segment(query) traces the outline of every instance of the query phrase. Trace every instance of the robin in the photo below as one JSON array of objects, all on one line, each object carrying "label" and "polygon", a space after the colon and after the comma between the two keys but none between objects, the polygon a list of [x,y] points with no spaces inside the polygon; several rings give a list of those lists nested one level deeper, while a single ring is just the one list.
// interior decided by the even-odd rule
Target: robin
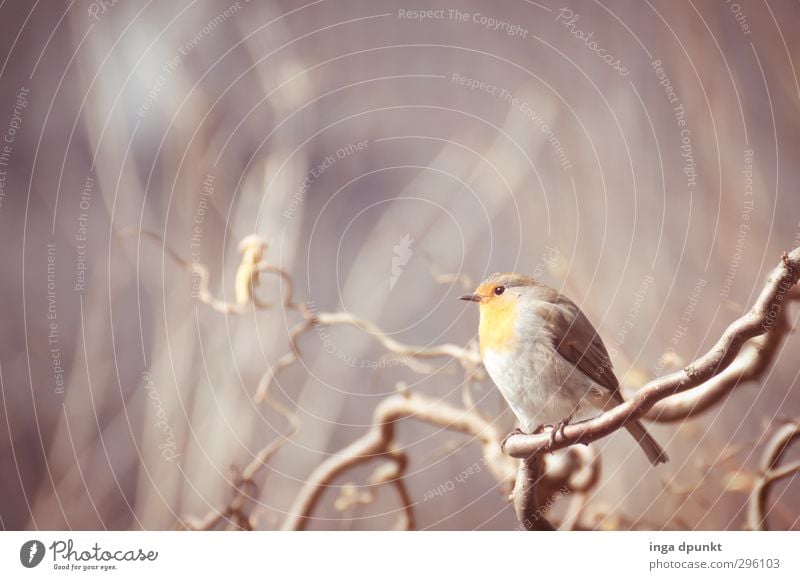
[{"label": "robin", "polygon": [[[518,419],[520,426],[513,432],[540,432],[545,425],[553,428],[552,437],[575,417],[610,409],[624,401],[606,349],[598,333],[577,305],[555,290],[530,277],[513,273],[497,273],[484,280],[474,293],[459,298],[480,304],[479,338],[481,355],[485,368]],[[667,462],[669,457],[638,420],[624,426],[637,441],[653,465]]]}]

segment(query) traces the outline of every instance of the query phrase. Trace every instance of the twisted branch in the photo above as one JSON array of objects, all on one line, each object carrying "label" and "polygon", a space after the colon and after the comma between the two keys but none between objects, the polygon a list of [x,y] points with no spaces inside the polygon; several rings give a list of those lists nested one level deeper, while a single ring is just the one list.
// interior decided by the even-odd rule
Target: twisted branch
[{"label": "twisted branch", "polygon": [[[364,435],[337,453],[324,460],[311,474],[297,496],[282,527],[285,530],[304,530],[323,493],[337,477],[347,470],[366,462],[387,457],[396,452],[394,445],[395,423],[401,419],[412,418],[472,436],[480,440],[484,459],[490,471],[498,481],[511,483],[514,479],[514,462],[501,453],[499,433],[494,425],[473,412],[414,393],[399,393],[384,400],[375,408],[373,425]],[[412,506],[407,495],[403,499],[405,511],[413,518]],[[398,479],[403,475],[399,469]]]},{"label": "twisted branch", "polygon": [[[751,381],[757,382],[763,379],[776,357],[781,347],[791,330],[788,308],[783,307],[776,317],[773,328],[769,331],[748,341],[733,362],[718,374],[696,388],[676,394],[654,404],[644,416],[648,420],[661,423],[675,423],[699,415],[713,407],[737,387]],[[800,301],[800,287],[796,286],[786,294],[786,301]]]}]

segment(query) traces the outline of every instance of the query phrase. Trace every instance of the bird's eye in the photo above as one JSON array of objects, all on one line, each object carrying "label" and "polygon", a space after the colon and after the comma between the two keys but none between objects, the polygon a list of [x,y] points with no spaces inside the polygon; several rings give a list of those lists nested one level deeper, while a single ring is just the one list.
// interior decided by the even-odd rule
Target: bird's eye
[{"label": "bird's eye", "polygon": [[496,286],[494,289],[494,294],[498,296],[502,295],[504,293],[505,289],[505,287],[503,286]]}]

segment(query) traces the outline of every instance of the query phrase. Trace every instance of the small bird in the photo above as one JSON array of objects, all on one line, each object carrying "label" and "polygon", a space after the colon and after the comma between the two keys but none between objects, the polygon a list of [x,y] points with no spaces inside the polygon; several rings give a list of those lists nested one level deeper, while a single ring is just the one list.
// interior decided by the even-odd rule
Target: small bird
[{"label": "small bird", "polygon": [[[514,432],[535,433],[545,426],[553,427],[552,437],[575,417],[610,409],[624,401],[606,349],[598,333],[577,305],[554,289],[530,277],[514,273],[497,273],[484,280],[474,293],[459,298],[480,304],[479,342],[481,355],[485,368],[518,419],[521,427]],[[653,465],[667,462],[669,457],[638,420],[624,425],[641,447]]]}]

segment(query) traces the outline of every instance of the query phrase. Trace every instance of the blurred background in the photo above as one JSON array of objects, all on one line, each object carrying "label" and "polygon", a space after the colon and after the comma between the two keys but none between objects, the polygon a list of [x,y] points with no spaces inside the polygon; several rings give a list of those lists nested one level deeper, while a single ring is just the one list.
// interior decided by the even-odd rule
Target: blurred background
[{"label": "blurred background", "polygon": [[[289,332],[303,317],[279,304],[287,279],[263,273],[255,293],[275,306],[223,313],[199,298],[201,264],[216,301],[236,303],[241,239],[255,233],[267,243],[260,262],[282,269],[293,282],[294,298],[316,312],[345,312],[372,322],[392,339],[407,345],[472,344],[477,334],[478,310],[456,299],[491,272],[513,270],[535,275],[573,297],[603,335],[623,386],[632,390],[702,353],[754,299],[782,252],[800,244],[798,26],[800,10],[795,2],[528,2],[273,2],[221,1],[32,3],[12,0],[0,4],[0,173],[3,339],[0,343],[0,524],[5,529],[170,529],[228,505],[236,475],[264,448],[292,431],[286,415],[255,399],[260,379],[291,350]],[[616,434],[592,445],[603,455],[602,478],[588,498],[594,510],[584,525],[598,528],[741,529],[765,433],[800,413],[796,333],[783,342],[763,380],[744,384],[712,409],[688,421],[648,427],[673,460],[653,470],[626,434]],[[302,358],[276,375],[270,396],[296,416],[300,428],[260,467],[247,491],[246,515],[255,529],[278,529],[314,468],[368,431],[376,406],[399,388],[463,407],[464,368],[445,356],[418,363],[394,356],[364,329],[338,325],[315,327],[298,338]],[[500,484],[482,464],[477,440],[409,418],[397,424],[397,443],[409,457],[405,479],[419,529],[511,529],[519,526]],[[334,478],[313,513],[310,529],[390,529],[401,505],[388,485],[366,500],[360,495],[375,466],[367,463]],[[800,526],[800,480],[789,478],[772,491],[771,526],[788,530]],[[469,403],[505,434],[514,421],[490,381],[478,376]]]}]

